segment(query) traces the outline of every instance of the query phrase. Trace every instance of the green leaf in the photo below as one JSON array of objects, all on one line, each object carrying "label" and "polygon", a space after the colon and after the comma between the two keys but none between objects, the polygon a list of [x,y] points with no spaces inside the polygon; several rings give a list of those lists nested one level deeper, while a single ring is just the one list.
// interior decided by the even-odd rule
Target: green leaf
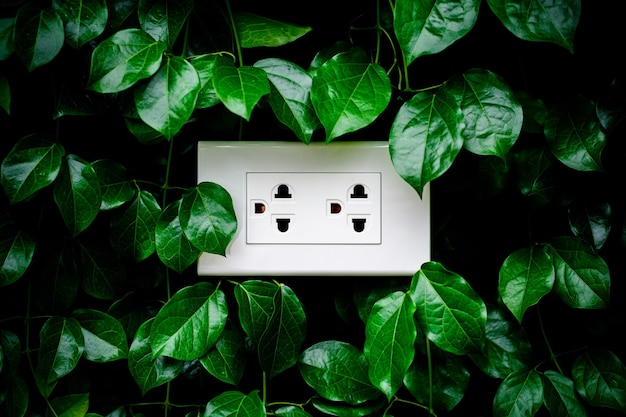
[{"label": "green leaf", "polygon": [[434,262],[428,262],[423,265],[413,278],[410,293],[417,307],[416,315],[417,323],[431,341],[441,349],[456,354],[464,354],[482,351],[485,341],[485,332],[487,313],[485,304],[462,277],[444,268],[441,264]]},{"label": "green leaf", "polygon": [[0,61],[3,61],[9,58],[12,54],[14,50],[14,18],[0,18]]},{"label": "green leaf", "polygon": [[98,45],[93,51],[88,84],[88,88],[103,93],[113,93],[122,91],[132,86],[140,80],[151,76],[158,71],[161,65],[162,55],[166,48],[166,44],[156,41],[147,33],[139,29],[130,28],[119,31]]},{"label": "green leaf", "polygon": [[620,411],[623,413],[626,408],[626,368],[617,355],[603,348],[594,348],[576,358],[572,367],[572,373],[576,390],[587,402],[593,406],[600,407],[605,407]]},{"label": "green leaf", "polygon": [[500,269],[499,276],[498,292],[504,303],[520,323],[526,310],[530,307],[538,303],[541,298],[549,293],[554,285],[555,279],[555,271],[550,257],[543,246],[535,246],[528,249],[519,249],[507,257]]},{"label": "green leaf", "polygon": [[203,415],[205,417],[265,417],[266,413],[265,408],[258,394],[258,391],[254,391],[247,395],[237,391],[226,391],[209,401]]},{"label": "green leaf", "polygon": [[0,211],[0,287],[10,285],[22,277],[30,265],[32,260],[35,249],[35,242],[30,235],[20,230],[14,222]]},{"label": "green leaf", "polygon": [[121,291],[124,286],[127,274],[125,266],[117,256],[107,247],[89,242],[89,243],[79,242],[80,254],[81,288],[89,295],[98,299],[107,300],[113,300]]},{"label": "green leaf", "polygon": [[0,173],[2,186],[12,205],[27,199],[41,189],[51,184],[57,176],[60,170],[63,156],[65,152],[62,145],[54,143],[34,135],[22,138],[15,144],[3,161]]},{"label": "green leaf", "polygon": [[422,92],[415,95],[407,102],[403,104],[396,115],[391,128],[389,139],[389,146],[392,162],[396,171],[406,181],[422,196],[423,190],[426,184],[440,176],[449,169],[463,145],[463,139],[461,135],[461,126],[463,122],[463,114],[457,103],[457,98],[444,88],[440,88],[434,92]]},{"label": "green leaf", "polygon": [[119,321],[124,329],[128,340],[132,340],[140,326],[149,319],[155,317],[158,311],[158,307],[150,300],[146,300],[142,293],[138,292],[129,292],[120,299],[114,302],[108,309],[108,313]]},{"label": "green leaf", "polygon": [[29,72],[52,61],[60,51],[64,42],[64,34],[63,23],[60,17],[50,9],[42,9],[29,5],[25,5],[19,9],[15,21],[15,52]]},{"label": "green leaf", "polygon": [[587,245],[577,238],[564,236],[554,239],[550,244],[550,254],[553,260],[556,276],[555,291],[566,304],[573,308],[598,309],[607,307],[610,302],[610,271],[604,260],[599,256]]},{"label": "green leaf", "polygon": [[41,311],[48,313],[58,313],[70,307],[77,296],[80,285],[80,278],[77,269],[77,261],[74,252],[71,247],[61,244],[48,248],[44,259],[39,261],[43,270],[38,271],[33,282],[33,301]]},{"label": "green leaf", "polygon": [[574,384],[572,380],[566,376],[554,370],[548,370],[542,375],[544,403],[546,407],[550,412],[551,416],[556,417],[586,417],[587,414],[583,405],[577,396],[574,388]]},{"label": "green leaf", "polygon": [[72,312],[72,317],[76,318],[81,327],[84,341],[84,357],[89,361],[101,363],[114,361],[127,358],[128,354],[128,348],[126,336],[120,322],[108,314],[94,309],[79,309]]},{"label": "green leaf", "polygon": [[301,303],[291,289],[285,285],[255,280],[250,280],[237,285],[234,290],[239,309],[238,310],[240,323],[246,334],[250,337],[252,344],[257,350],[260,364],[262,368],[271,378],[294,365],[300,357],[300,349],[306,335],[306,318]]},{"label": "green leaf", "polygon": [[24,379],[21,375],[15,375],[12,379],[10,384],[8,385],[4,405],[5,408],[9,417],[21,417],[25,416],[28,409],[30,394],[28,387]]},{"label": "green leaf", "polygon": [[11,108],[11,95],[10,86],[8,81],[5,77],[0,75],[0,108],[4,109],[7,114],[10,114]]},{"label": "green leaf", "polygon": [[252,111],[262,97],[269,93],[269,84],[266,73],[262,69],[246,66],[236,67],[230,58],[218,57],[213,68],[213,84],[216,93],[222,103],[233,113],[249,121]]},{"label": "green leaf", "polygon": [[237,221],[231,197],[225,189],[216,183],[204,182],[191,189],[183,195],[178,214],[181,227],[189,240],[194,246],[204,252],[225,255],[226,249],[237,229]]},{"label": "green leaf", "polygon": [[281,417],[313,417],[309,413],[300,408],[296,406],[287,406],[276,409],[274,412],[275,415]]},{"label": "green leaf", "polygon": [[320,398],[313,397],[311,403],[315,408],[325,415],[344,417],[362,417],[378,415],[377,413],[387,404],[383,397],[377,401],[369,402],[357,405],[350,405],[345,403],[330,401]]},{"label": "green leaf", "polygon": [[161,213],[161,209],[153,195],[149,191],[140,190],[134,200],[125,209],[121,214],[112,221],[111,228],[111,243],[114,250],[124,257],[140,262],[150,256],[156,250],[155,235],[155,230],[158,219]]},{"label": "green leaf", "polygon": [[205,54],[196,57],[190,58],[190,62],[198,74],[200,82],[201,88],[199,92],[195,107],[198,109],[205,108],[209,108],[221,102],[215,90],[213,83],[213,71],[219,55],[213,54]]},{"label": "green leaf", "polygon": [[128,358],[128,364],[131,376],[134,378],[141,391],[143,396],[150,390],[173,380],[182,370],[184,363],[180,361],[163,356],[158,357],[153,359],[152,351],[149,337],[154,319],[150,319],[140,325],[130,347]]},{"label": "green leaf", "polygon": [[302,354],[298,363],[298,367],[305,382],[324,398],[333,401],[342,401],[352,405],[361,404],[368,400],[379,397],[380,393],[371,383],[368,374],[368,362],[364,354],[358,349],[349,343],[338,341],[324,341],[307,348]]},{"label": "green leaf", "polygon": [[75,318],[66,318],[58,316],[54,316],[45,322],[41,329],[39,334],[40,344],[38,370],[38,374],[44,377],[45,382],[48,384],[54,383],[59,379],[68,374],[76,367],[84,349],[84,340],[80,325]]},{"label": "green leaf", "polygon": [[108,15],[108,10],[105,0],[53,0],[52,3],[53,10],[60,16],[64,24],[65,34],[65,41],[73,48],[78,49],[86,43],[94,39],[105,31]]},{"label": "green leaf", "polygon": [[239,37],[240,46],[243,48],[266,47],[275,47],[282,46],[295,41],[312,30],[309,26],[296,25],[278,21],[247,12],[234,13],[234,21]]},{"label": "green leaf", "polygon": [[206,355],[200,358],[200,362],[205,369],[212,375],[223,382],[234,385],[238,385],[244,373],[246,360],[246,349],[244,335],[238,330],[225,328],[215,346],[208,351]]},{"label": "green leaf", "polygon": [[549,170],[554,164],[552,156],[550,152],[542,146],[540,147],[533,147],[511,152],[516,170],[517,174],[516,179],[518,188],[523,195],[528,196],[541,194],[545,191],[547,174]]},{"label": "green leaf", "polygon": [[551,152],[557,159],[570,168],[579,171],[602,171],[602,160],[601,155],[606,145],[606,136],[597,117],[594,103],[580,98],[576,103],[555,105],[550,111],[545,121],[544,132]]},{"label": "green leaf", "polygon": [[100,210],[110,210],[121,206],[132,199],[136,195],[136,190],[126,178],[126,168],[118,162],[110,159],[103,159],[92,162],[92,166],[96,173],[100,183],[102,199]]},{"label": "green leaf", "polygon": [[89,407],[89,393],[83,394],[72,394],[54,398],[50,403],[50,409],[46,409],[46,417],[82,417],[86,415]]},{"label": "green leaf", "polygon": [[268,58],[256,62],[254,66],[263,69],[267,74],[270,84],[269,103],[278,120],[294,132],[301,141],[308,144],[319,123],[311,101],[312,77],[304,70],[295,64],[281,59],[273,58]]},{"label": "green leaf", "polygon": [[164,264],[175,271],[180,273],[196,261],[200,253],[188,240],[182,229],[178,215],[181,200],[176,200],[167,207],[161,214],[156,224],[155,235],[156,250],[159,257]]},{"label": "green leaf", "polygon": [[137,13],[141,28],[155,39],[166,44],[171,49],[175,42],[189,14],[193,8],[193,0],[139,0]]},{"label": "green leaf", "polygon": [[174,56],[166,56],[161,68],[151,77],[149,81],[135,90],[135,105],[139,116],[145,123],[163,135],[168,139],[172,139],[175,134],[179,132],[183,125],[187,122],[195,107],[196,99],[200,90],[200,81],[197,73],[193,66],[183,58]]},{"label": "green leaf", "polygon": [[340,53],[324,63],[315,73],[313,77],[311,91],[311,100],[317,114],[326,132],[326,143],[329,143],[338,136],[364,128],[373,122],[388,106],[391,96],[391,85],[388,76],[380,65],[368,62],[366,57],[360,50],[350,52]]},{"label": "green leaf", "polygon": [[534,370],[521,369],[506,377],[500,385],[497,391],[494,399],[493,412],[493,417],[530,416],[534,416],[541,406],[543,401],[543,386],[541,376]]},{"label": "green leaf", "polygon": [[578,203],[576,202],[569,207],[568,214],[570,228],[575,236],[580,238],[585,241],[590,242],[596,250],[600,250],[608,240],[612,227],[612,212],[611,207],[608,202],[586,201]]},{"label": "green leaf", "polygon": [[206,354],[209,349],[214,346],[225,328],[228,312],[224,293],[209,282],[201,282],[192,286],[181,289],[164,305],[155,318],[150,333],[150,342],[154,357],[161,356],[166,356],[181,360],[195,360]]},{"label": "green leaf", "polygon": [[110,4],[109,11],[109,15],[108,24],[112,29],[116,29],[122,25],[136,10],[138,6],[138,0],[114,0],[114,4]]},{"label": "green leaf", "polygon": [[395,33],[403,53],[406,65],[410,64],[417,58],[423,55],[434,54],[440,52],[465,35],[470,31],[476,22],[480,4],[480,0],[400,0],[395,3],[393,24]]},{"label": "green leaf", "polygon": [[364,348],[364,352],[369,364],[369,377],[373,384],[383,392],[390,401],[402,385],[402,381],[412,362],[415,354],[414,345],[417,332],[413,318],[416,308],[409,294],[397,291],[376,302],[370,313],[366,325],[366,336]]},{"label": "green leaf", "polygon": [[85,230],[91,224],[98,214],[102,200],[99,181],[95,171],[90,163],[75,155],[67,155],[58,177],[55,182],[53,192],[55,202],[67,227],[74,237]]},{"label": "green leaf", "polygon": [[555,2],[548,0],[487,0],[487,4],[508,30],[516,36],[523,40],[541,42],[550,42],[563,47],[573,54],[573,48],[575,33],[581,13],[581,0],[561,1]]},{"label": "green leaf", "polygon": [[0,375],[0,381],[9,380],[18,376],[22,352],[21,349],[21,343],[19,337],[13,332],[6,330],[0,330],[0,351],[3,359],[1,360],[2,364]]}]

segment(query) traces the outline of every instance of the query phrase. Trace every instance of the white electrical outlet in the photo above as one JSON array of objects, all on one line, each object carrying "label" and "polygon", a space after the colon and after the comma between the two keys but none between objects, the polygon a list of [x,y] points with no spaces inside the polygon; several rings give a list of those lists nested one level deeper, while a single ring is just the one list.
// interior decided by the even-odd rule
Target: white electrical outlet
[{"label": "white electrical outlet", "polygon": [[231,142],[212,141],[198,143],[198,182],[216,182],[231,194],[239,228],[226,250],[226,256],[203,253],[198,262],[198,275],[262,276],[279,275],[315,275],[356,276],[413,275],[430,257],[430,195],[428,185],[421,196],[398,175],[392,165],[387,142],[343,142],[302,144],[298,142]]}]

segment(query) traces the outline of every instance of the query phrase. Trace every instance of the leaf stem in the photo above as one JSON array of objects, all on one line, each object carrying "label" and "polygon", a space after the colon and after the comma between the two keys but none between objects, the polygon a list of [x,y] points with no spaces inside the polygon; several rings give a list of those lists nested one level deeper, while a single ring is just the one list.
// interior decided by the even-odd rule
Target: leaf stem
[{"label": "leaf stem", "polygon": [[428,412],[430,416],[435,416],[433,404],[433,378],[432,359],[430,343],[429,339],[426,336],[425,341],[428,366],[429,390]]},{"label": "leaf stem", "polygon": [[225,2],[230,22],[232,31],[233,38],[237,55],[238,62],[240,66],[243,65],[243,60],[242,53],[240,45],[239,35],[237,29],[232,12],[230,5],[230,0],[225,0]]},{"label": "leaf stem", "polygon": [[547,336],[541,313],[539,306],[537,306],[538,319],[542,335],[547,348],[550,354],[550,359],[555,365],[558,371],[563,375],[563,371],[560,366],[557,359],[557,355],[553,351]]}]

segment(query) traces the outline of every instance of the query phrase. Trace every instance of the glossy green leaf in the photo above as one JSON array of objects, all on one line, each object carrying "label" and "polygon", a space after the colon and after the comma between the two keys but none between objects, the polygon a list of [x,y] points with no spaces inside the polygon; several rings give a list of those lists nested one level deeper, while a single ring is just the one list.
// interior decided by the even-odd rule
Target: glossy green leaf
[{"label": "glossy green leaf", "polygon": [[14,50],[14,18],[0,18],[0,61],[3,61],[9,58],[12,54]]},{"label": "glossy green leaf", "polygon": [[53,10],[59,15],[63,22],[65,33],[65,41],[73,48],[78,49],[86,43],[94,39],[105,31],[108,15],[108,10],[105,0],[53,0],[52,3]]},{"label": "glossy green leaf", "polygon": [[542,375],[544,404],[550,412],[551,416],[556,417],[586,417],[587,413],[582,403],[576,394],[573,381],[565,375],[553,370],[548,370]]},{"label": "glossy green leaf", "polygon": [[258,391],[254,391],[247,395],[237,391],[225,391],[216,397],[210,400],[207,405],[203,415],[205,417],[265,417],[266,413],[265,408],[258,394]]},{"label": "glossy green leaf", "polygon": [[609,237],[612,227],[612,209],[608,202],[582,202],[572,204],[568,212],[568,217],[570,228],[575,236],[580,238],[585,241],[590,242],[596,250],[600,250],[604,245]]},{"label": "glossy green leaf", "polygon": [[161,214],[156,224],[155,235],[156,251],[159,257],[164,264],[175,271],[181,273],[192,264],[196,261],[200,253],[188,240],[182,229],[178,215],[181,200],[177,200],[166,207]]},{"label": "glossy green leaf", "polygon": [[11,384],[7,388],[6,397],[3,406],[5,407],[8,417],[22,417],[26,415],[30,399],[30,394],[29,389],[24,379],[21,375],[17,375],[11,380]]},{"label": "glossy green leaf", "polygon": [[306,349],[302,354],[298,363],[298,367],[305,382],[310,386],[322,397],[332,401],[341,401],[354,405],[363,403],[368,400],[379,397],[380,393],[370,382],[368,374],[368,362],[364,354],[354,346],[346,342],[330,340],[318,343]]},{"label": "glossy green leaf", "polygon": [[158,306],[143,297],[143,293],[139,292],[129,292],[110,306],[108,310],[108,314],[117,319],[124,329],[128,340],[132,340],[140,326],[145,322],[154,317],[158,312]]},{"label": "glossy green leaf", "polygon": [[45,381],[49,384],[54,382],[71,372],[76,366],[84,350],[84,340],[80,325],[75,318],[66,318],[59,316],[54,316],[45,322],[41,329],[39,334],[40,344],[38,369],[38,373],[45,377]]},{"label": "glossy green leaf", "polygon": [[390,401],[402,385],[403,379],[413,360],[415,352],[414,345],[417,332],[413,317],[417,307],[408,293],[395,292],[378,301],[373,307],[366,323],[364,352],[369,364],[369,377],[373,384],[383,392]]},{"label": "glossy green leaf", "polygon": [[122,91],[129,88],[140,80],[149,77],[158,71],[161,65],[162,55],[166,48],[166,44],[156,41],[147,33],[139,29],[129,28],[117,32],[97,46],[93,51],[88,84],[90,89],[103,93],[113,93]]},{"label": "glossy green leaf", "polygon": [[545,122],[544,131],[551,153],[564,164],[572,169],[580,171],[602,171],[602,160],[601,155],[606,145],[606,136],[596,115],[595,106],[592,102],[581,99],[574,103],[566,105],[557,105],[551,109]]},{"label": "glossy green leaf", "polygon": [[136,190],[127,179],[126,174],[126,168],[118,162],[110,159],[103,159],[92,162],[92,166],[96,173],[99,180],[102,199],[100,210],[108,210],[116,208],[131,200],[136,195]]},{"label": "glossy green leaf", "polygon": [[244,373],[246,361],[246,349],[244,335],[238,330],[225,328],[215,346],[208,351],[206,355],[200,358],[200,362],[205,369],[212,375],[223,382],[234,385],[238,385]]},{"label": "glossy green leaf", "polygon": [[314,408],[318,410],[325,415],[328,415],[342,417],[361,417],[377,415],[376,413],[383,409],[387,403],[382,396],[380,400],[378,400],[357,405],[352,405],[345,403],[326,400],[322,398],[314,397],[311,402]]},{"label": "glossy green leaf", "polygon": [[549,168],[553,166],[555,162],[551,154],[544,146],[539,147],[533,147],[511,152],[513,161],[517,174],[516,179],[517,185],[522,194],[526,196],[537,195],[543,193],[546,188],[546,176]]},{"label": "glossy green leaf", "polygon": [[111,243],[114,250],[126,258],[133,259],[138,262],[143,260],[150,256],[156,250],[155,235],[155,230],[158,218],[161,213],[161,208],[152,194],[148,191],[140,190],[134,200],[125,208],[123,212],[112,221],[111,228]]},{"label": "glossy green leaf", "polygon": [[2,162],[0,177],[3,188],[12,205],[28,198],[41,189],[51,184],[56,178],[60,170],[65,151],[62,145],[54,143],[34,135],[22,138],[16,143]]},{"label": "glossy green leaf", "polygon": [[587,245],[577,238],[564,236],[554,239],[550,244],[550,252],[554,265],[556,273],[555,291],[566,304],[574,308],[597,309],[607,307],[610,302],[610,272],[606,262]]},{"label": "glossy green leaf", "polygon": [[80,261],[79,268],[81,275],[81,288],[88,294],[96,299],[109,300],[113,300],[116,296],[120,294],[124,286],[127,274],[126,269],[120,258],[107,247],[90,243],[79,242],[80,256]]},{"label": "glossy green leaf", "polygon": [[388,106],[391,96],[391,85],[388,76],[380,65],[368,62],[367,57],[359,51],[338,54],[323,64],[315,73],[313,77],[311,91],[311,100],[317,114],[326,131],[326,143],[329,143],[338,136],[364,128],[373,122]]},{"label": "glossy green leaf", "polygon": [[528,249],[517,250],[507,257],[500,269],[499,276],[498,292],[504,303],[513,314],[520,324],[524,314],[528,308],[538,303],[541,298],[549,293],[554,286],[555,278],[555,271],[550,257],[546,252],[545,247],[535,246]]},{"label": "glossy green leaf", "polygon": [[138,17],[141,28],[155,39],[166,44],[171,49],[179,34],[189,14],[193,8],[193,0],[139,0],[137,12]]},{"label": "glossy green leaf", "polygon": [[148,145],[152,144],[156,144],[165,141],[166,139],[162,134],[154,129],[148,125],[136,115],[135,117],[127,116],[124,118],[126,126],[130,132],[132,134],[137,138],[140,143]]},{"label": "glossy green leaf", "polygon": [[563,1],[539,0],[487,0],[487,4],[508,30],[516,36],[523,40],[541,42],[550,42],[563,47],[573,53],[574,38],[581,12],[581,4],[580,0]]},{"label": "glossy green leaf", "polygon": [[191,189],[183,195],[178,214],[181,227],[189,240],[195,247],[205,252],[226,255],[226,249],[237,229],[237,221],[231,197],[225,189],[216,183],[204,182]]},{"label": "glossy green leaf", "polygon": [[234,14],[234,21],[239,37],[240,44],[242,48],[266,47],[275,47],[282,46],[295,41],[312,30],[312,27],[291,24],[267,18],[252,13],[242,12]]},{"label": "glossy green leaf", "polygon": [[463,139],[461,135],[461,126],[463,122],[463,115],[455,97],[443,87],[433,92],[422,92],[415,95],[407,102],[403,104],[396,115],[391,128],[389,139],[389,147],[392,161],[395,169],[403,179],[408,182],[422,197],[423,190],[426,184],[440,176],[449,169],[463,145]]},{"label": "glossy green leaf", "polygon": [[214,346],[225,328],[228,312],[224,293],[209,282],[201,282],[192,286],[181,289],[164,305],[155,318],[150,333],[150,342],[154,357],[161,356],[166,356],[181,360],[192,360],[197,359],[206,354],[209,349]]},{"label": "glossy green leaf", "polygon": [[131,375],[141,390],[143,396],[150,390],[173,380],[182,370],[184,363],[174,359],[162,356],[153,359],[152,351],[149,337],[154,319],[149,319],[139,327],[130,347],[128,358],[128,364]]},{"label": "glossy green leaf", "polygon": [[196,109],[209,108],[221,102],[215,90],[213,83],[213,70],[219,55],[213,54],[204,54],[190,59],[190,62],[198,74],[201,86],[196,103]]},{"label": "glossy green leaf", "polygon": [[31,263],[35,249],[35,242],[31,236],[25,232],[20,230],[12,220],[0,212],[0,287],[12,284],[23,276]]},{"label": "glossy green leaf", "polygon": [[456,354],[464,354],[482,351],[485,341],[485,331],[487,316],[487,310],[484,303],[463,277],[445,269],[441,264],[434,262],[427,262],[413,277],[410,293],[417,307],[416,314],[417,324],[431,341],[441,349]]},{"label": "glossy green leaf", "polygon": [[83,231],[91,224],[98,214],[102,200],[99,181],[95,171],[90,163],[75,155],[67,155],[62,165],[61,170],[54,184],[53,194],[55,202],[68,229],[75,236]]},{"label": "glossy green leaf", "polygon": [[490,71],[479,69],[472,69],[459,76],[453,78],[448,81],[445,88],[452,94],[461,99],[460,104],[463,115],[464,127],[461,131],[464,142],[464,147],[471,152],[480,155],[495,155],[505,160],[508,153],[519,137],[523,122],[523,115],[522,108],[509,87],[500,76]]},{"label": "glossy green leaf", "polygon": [[64,42],[64,32],[63,23],[60,17],[50,9],[43,9],[30,5],[25,5],[19,9],[15,21],[15,29],[14,39],[15,45],[15,52],[25,66],[30,71],[49,63],[55,58],[60,51]]},{"label": "glossy green leaf", "polygon": [[234,291],[238,306],[240,324],[258,352],[259,362],[263,370],[268,373],[270,378],[295,365],[300,355],[300,349],[306,335],[306,319],[303,308],[298,298],[289,287],[278,283],[254,280],[250,280],[237,285]]},{"label": "glossy green leaf", "polygon": [[57,245],[60,247],[49,247],[46,252],[45,259],[39,260],[41,269],[33,281],[33,300],[36,306],[42,311],[51,314],[60,312],[70,307],[76,298],[80,285],[80,279],[77,267],[77,260],[71,247],[64,245]]},{"label": "glossy green leaf", "polygon": [[213,84],[216,93],[222,103],[233,113],[243,118],[248,121],[254,108],[262,97],[269,93],[269,84],[266,73],[262,69],[246,66],[236,67],[231,59],[223,57],[218,57],[213,68]]},{"label": "glossy green leaf", "polygon": [[7,114],[10,114],[11,110],[11,94],[10,87],[9,83],[5,77],[0,75],[0,108],[4,109]]},{"label": "glossy green leaf", "polygon": [[108,25],[113,29],[118,29],[136,10],[138,6],[138,0],[115,0],[112,4],[109,1],[109,14]]},{"label": "glossy green leaf", "polygon": [[254,66],[263,69],[267,74],[270,84],[269,103],[278,120],[286,126],[303,142],[308,144],[319,123],[311,101],[312,77],[304,70],[295,64],[281,59],[273,58],[268,58],[256,62]]},{"label": "glossy green leaf", "polygon": [[626,367],[615,353],[602,348],[595,348],[577,357],[572,367],[572,374],[576,390],[589,404],[599,407],[605,407],[620,411],[623,413],[626,409]]},{"label": "glossy green leaf", "polygon": [[71,394],[55,398],[50,403],[50,408],[55,411],[48,409],[46,411],[46,417],[82,417],[86,415],[89,407],[89,393],[83,394]]},{"label": "glossy green leaf", "polygon": [[200,90],[200,81],[197,73],[193,66],[183,58],[174,56],[166,56],[160,69],[151,77],[149,81],[135,90],[135,104],[138,114],[145,123],[163,135],[168,139],[172,139],[189,119],[195,107],[196,99]]},{"label": "glossy green leaf", "polygon": [[274,412],[275,415],[281,417],[313,417],[309,413],[305,411],[301,408],[294,406],[286,406],[276,409]]},{"label": "glossy green leaf", "polygon": [[480,4],[480,0],[400,0],[395,3],[393,24],[395,33],[403,53],[405,62],[408,66],[417,58],[423,55],[434,54],[440,52],[465,35],[471,30],[477,19]]},{"label": "glossy green leaf", "polygon": [[128,355],[128,346],[126,336],[122,327],[118,320],[106,313],[91,309],[81,309],[73,311],[72,316],[80,323],[84,341],[84,356],[88,361],[103,363],[121,359],[125,359]]},{"label": "glossy green leaf", "polygon": [[494,400],[493,407],[493,417],[519,417],[534,416],[541,406],[543,401],[543,386],[541,376],[534,370],[522,369],[511,374],[504,379],[497,390]]}]

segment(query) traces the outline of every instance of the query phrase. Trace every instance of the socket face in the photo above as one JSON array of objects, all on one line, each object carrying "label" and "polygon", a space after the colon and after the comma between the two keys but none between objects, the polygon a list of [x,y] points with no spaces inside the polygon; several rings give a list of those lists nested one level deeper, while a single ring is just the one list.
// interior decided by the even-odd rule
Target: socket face
[{"label": "socket face", "polygon": [[430,194],[428,185],[424,190],[422,199],[396,172],[392,165],[387,141],[315,143],[255,141],[251,142],[199,141],[198,146],[198,182],[215,182],[224,187],[231,195],[238,222],[238,230],[226,250],[226,256],[203,253],[198,260],[198,275],[247,276],[411,276],[430,258]]}]

